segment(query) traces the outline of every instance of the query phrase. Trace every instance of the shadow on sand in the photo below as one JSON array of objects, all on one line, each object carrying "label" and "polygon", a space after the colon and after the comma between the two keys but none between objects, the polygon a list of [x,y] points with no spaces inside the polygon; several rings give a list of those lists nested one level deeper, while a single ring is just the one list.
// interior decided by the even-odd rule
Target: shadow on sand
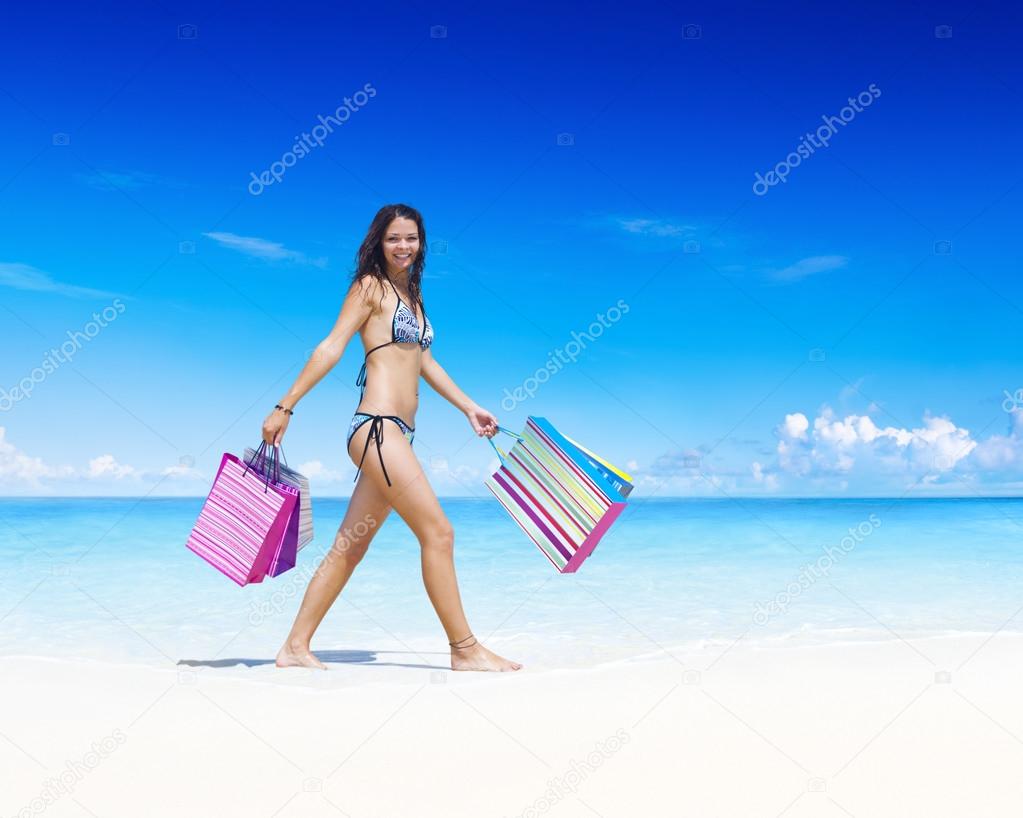
[{"label": "shadow on sand", "polygon": [[[394,656],[413,655],[422,658],[424,653],[428,656],[430,652],[419,653],[390,651],[356,650],[325,650],[313,652],[325,664],[371,664],[375,666],[386,666],[438,670],[450,670],[450,666],[445,664],[434,665],[393,661],[378,661],[378,655]],[[251,658],[238,657],[211,660],[195,659],[182,659],[177,662],[178,666],[223,668],[239,665],[254,667],[275,664],[275,659]],[[434,655],[448,657],[448,653],[434,652]]]}]

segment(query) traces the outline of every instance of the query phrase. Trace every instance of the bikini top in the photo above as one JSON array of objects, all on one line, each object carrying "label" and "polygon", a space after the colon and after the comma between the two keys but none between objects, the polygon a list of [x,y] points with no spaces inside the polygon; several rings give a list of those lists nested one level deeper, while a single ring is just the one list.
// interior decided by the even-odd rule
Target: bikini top
[{"label": "bikini top", "polygon": [[418,319],[414,311],[410,309],[400,297],[392,281],[388,280],[397,298],[397,302],[392,319],[392,340],[371,349],[365,354],[365,358],[356,381],[356,385],[361,387],[364,393],[366,381],[366,358],[376,350],[393,344],[406,343],[415,343],[425,350],[431,346],[434,336],[433,329],[423,305],[423,311],[425,328],[421,335]]}]

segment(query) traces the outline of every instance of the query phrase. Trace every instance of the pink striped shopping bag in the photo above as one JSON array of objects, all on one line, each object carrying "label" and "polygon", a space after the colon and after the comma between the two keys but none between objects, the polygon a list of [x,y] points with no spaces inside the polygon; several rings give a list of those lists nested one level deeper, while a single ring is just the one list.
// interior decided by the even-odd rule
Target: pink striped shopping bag
[{"label": "pink striped shopping bag", "polygon": [[298,494],[296,490],[259,473],[231,453],[225,452],[211,490],[185,545],[239,585],[262,581],[278,554],[292,518],[297,515]]},{"label": "pink striped shopping bag", "polygon": [[556,430],[546,419],[530,416],[521,436],[499,428],[517,439],[507,456],[490,440],[501,461],[500,467],[485,483],[512,518],[560,573],[573,573],[577,570],[625,507],[627,494],[632,490],[631,477]]}]

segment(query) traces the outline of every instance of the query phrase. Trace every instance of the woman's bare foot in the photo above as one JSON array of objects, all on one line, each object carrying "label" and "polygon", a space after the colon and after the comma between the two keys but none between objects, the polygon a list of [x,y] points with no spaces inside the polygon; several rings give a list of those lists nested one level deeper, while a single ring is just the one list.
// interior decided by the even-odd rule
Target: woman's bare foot
[{"label": "woman's bare foot", "polygon": [[289,641],[279,651],[275,663],[277,667],[293,667],[298,666],[316,668],[326,670],[327,666],[311,653],[307,645]]},{"label": "woman's bare foot", "polygon": [[459,643],[451,644],[451,665],[453,671],[516,671],[522,668],[522,664],[506,659],[494,653],[486,648],[473,637],[473,641],[460,640],[468,645],[464,647],[456,647]]}]

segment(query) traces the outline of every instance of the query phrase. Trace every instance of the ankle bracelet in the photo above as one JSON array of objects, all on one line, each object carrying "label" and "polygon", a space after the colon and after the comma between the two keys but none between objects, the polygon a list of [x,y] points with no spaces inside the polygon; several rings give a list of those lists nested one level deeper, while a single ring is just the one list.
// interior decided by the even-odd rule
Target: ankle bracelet
[{"label": "ankle bracelet", "polygon": [[475,638],[472,633],[469,636],[465,637],[461,640],[456,640],[456,642],[449,642],[449,645],[453,648],[458,649],[462,649],[474,646],[478,644],[478,640],[468,645],[462,645],[460,646],[456,643],[462,642],[470,638]]}]

